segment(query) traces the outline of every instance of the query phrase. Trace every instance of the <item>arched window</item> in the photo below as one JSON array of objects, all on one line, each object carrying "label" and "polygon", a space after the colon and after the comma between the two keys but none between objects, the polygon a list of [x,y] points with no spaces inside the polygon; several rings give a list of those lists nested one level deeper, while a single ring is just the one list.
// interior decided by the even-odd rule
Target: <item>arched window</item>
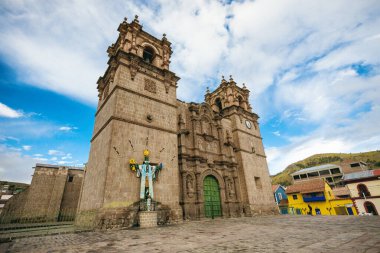
[{"label": "arched window", "polygon": [[218,108],[220,113],[221,110],[222,112],[222,104],[220,98],[216,98],[215,103],[215,104]]},{"label": "arched window", "polygon": [[368,192],[368,187],[367,189],[366,185],[362,184],[358,184],[357,186],[358,192],[359,197],[366,197],[371,196],[369,190]]},{"label": "arched window", "polygon": [[148,45],[146,48],[145,46],[143,53],[143,57],[144,61],[148,63],[152,63],[154,58],[154,52],[153,48],[149,47]]},{"label": "arched window", "polygon": [[374,215],[378,215],[378,213],[375,206],[372,202],[368,201],[367,201],[364,203],[364,207],[366,211],[366,213],[372,213]]},{"label": "arched window", "polygon": [[240,96],[238,96],[239,105],[242,106],[243,98]]}]

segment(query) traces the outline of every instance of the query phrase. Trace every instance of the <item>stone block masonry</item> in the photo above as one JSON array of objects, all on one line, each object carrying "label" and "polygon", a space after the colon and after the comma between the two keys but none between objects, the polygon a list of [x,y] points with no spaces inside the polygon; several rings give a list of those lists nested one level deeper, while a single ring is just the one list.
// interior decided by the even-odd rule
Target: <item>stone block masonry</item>
[{"label": "stone block masonry", "polygon": [[139,222],[140,228],[145,228],[156,227],[157,225],[157,212],[155,211],[140,211],[139,214]]},{"label": "stone block masonry", "polygon": [[21,193],[19,197],[11,198],[6,205],[2,214],[2,217],[8,220],[28,219],[30,221],[41,222],[74,219],[79,199],[80,189],[82,183],[84,171],[80,168],[67,166],[63,166],[44,164],[36,164],[32,181],[30,187],[25,191]]}]

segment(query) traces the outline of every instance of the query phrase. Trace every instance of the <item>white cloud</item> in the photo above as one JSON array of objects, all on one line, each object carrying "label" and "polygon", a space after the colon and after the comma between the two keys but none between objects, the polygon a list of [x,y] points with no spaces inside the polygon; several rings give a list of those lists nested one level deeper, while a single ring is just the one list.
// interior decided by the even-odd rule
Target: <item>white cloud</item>
[{"label": "white cloud", "polygon": [[22,146],[23,150],[28,151],[30,151],[32,148],[32,146],[28,145],[24,145]]},{"label": "white cloud", "polygon": [[27,156],[22,155],[22,153],[18,151],[12,150],[3,145],[0,145],[0,176],[1,180],[12,181],[17,182],[30,183],[31,179],[31,175],[34,173],[32,167],[35,166],[36,161],[32,158]]},{"label": "white cloud", "polygon": [[72,161],[60,160],[62,161],[58,161],[57,164],[60,165],[69,165],[73,163]]},{"label": "white cloud", "polygon": [[76,127],[63,126],[59,128],[60,131],[64,131],[67,132],[78,129],[77,127]]},{"label": "white cloud", "polygon": [[23,116],[23,113],[19,111],[17,111],[0,102],[0,117],[13,118],[19,118]]},{"label": "white cloud", "polygon": [[[241,82],[245,82],[257,96],[264,92],[272,83],[278,73],[325,52],[341,42],[367,40],[373,40],[373,47],[375,50],[378,20],[374,14],[378,6],[375,1],[355,2],[350,10],[340,11],[346,7],[346,1],[318,1],[317,3],[292,0],[284,1],[237,1],[229,5],[218,1],[168,1],[162,0],[143,4],[135,2],[116,1],[112,4],[100,2],[83,1],[74,3],[56,2],[47,6],[35,1],[7,2],[7,10],[0,20],[4,24],[0,30],[3,34],[0,44],[0,48],[12,64],[17,67],[24,78],[33,85],[52,90],[94,104],[97,100],[95,85],[97,77],[103,73],[106,67],[107,56],[104,50],[118,38],[116,28],[126,14],[131,21],[136,13],[140,15],[140,23],[144,24],[144,29],[158,37],[165,32],[172,43],[173,51],[171,68],[183,79],[179,82],[178,95],[180,99],[201,101],[206,86],[216,87],[211,78],[220,78],[220,73],[231,74]],[[363,55],[360,47],[355,50],[345,49],[352,55]],[[259,107],[261,113],[267,112]],[[371,55],[376,59],[376,54]]]},{"label": "white cloud", "polygon": [[64,152],[57,150],[55,150],[51,149],[53,150],[48,150],[48,155],[60,156],[64,156],[66,154]]},{"label": "white cloud", "polygon": [[[172,44],[173,51],[171,69],[181,77],[178,89],[178,98],[185,100],[202,101],[205,87],[216,88],[215,78],[219,79],[221,74],[232,74],[238,83],[244,82],[251,91],[251,103],[254,109],[261,117],[261,127],[272,118],[278,118],[280,126],[273,133],[289,139],[290,145],[268,147],[267,154],[272,173],[295,161],[317,152],[328,150],[337,152],[366,150],[377,147],[378,133],[371,128],[380,124],[380,117],[376,105],[380,105],[380,68],[380,5],[374,0],[350,2],[350,9],[344,0],[329,1],[269,0],[245,1],[234,1],[230,4],[225,4],[220,1],[174,1],[160,0],[152,2],[115,1],[111,3],[99,1],[52,2],[47,5],[37,1],[9,1],[3,4],[5,10],[0,17],[0,51],[7,63],[17,70],[20,79],[35,86],[57,92],[87,103],[97,104],[96,79],[105,72],[107,59],[106,50],[117,38],[116,28],[126,14],[130,20],[138,13],[145,30],[159,38],[164,31]],[[58,129],[63,132],[74,130],[69,126],[38,126],[30,121],[24,126],[18,125],[18,129],[40,137],[53,133]],[[362,76],[353,68],[353,64],[369,65],[372,69],[371,75]],[[310,127],[310,132],[288,134],[281,129],[281,124],[286,124],[296,130]],[[8,124],[2,135],[20,136],[13,131],[16,122]],[[65,156],[62,152],[49,155]]]},{"label": "white cloud", "polygon": [[362,152],[374,150],[380,150],[380,132],[378,131],[377,122],[380,117],[380,106],[376,105],[371,111],[362,113],[355,119],[351,119],[347,126],[341,127],[340,128],[333,125],[325,125],[319,128],[307,135],[303,136],[298,136],[293,138],[289,138],[291,144],[281,147],[270,147],[266,149],[271,174],[275,174],[283,170],[286,166],[315,154],[326,153],[347,153]]},{"label": "white cloud", "polygon": [[38,163],[44,163],[48,161],[49,159],[42,157],[34,157],[33,159]]},{"label": "white cloud", "polygon": [[65,154],[67,155],[61,157],[62,160],[72,159],[72,155],[69,153]]},{"label": "white cloud", "polygon": [[53,136],[57,131],[57,126],[50,122],[46,121],[36,120],[27,118],[27,119],[24,118],[20,119],[9,119],[5,121],[1,122],[0,129],[0,136],[6,136],[10,135],[13,136],[17,136],[17,139],[32,139],[47,138]]}]

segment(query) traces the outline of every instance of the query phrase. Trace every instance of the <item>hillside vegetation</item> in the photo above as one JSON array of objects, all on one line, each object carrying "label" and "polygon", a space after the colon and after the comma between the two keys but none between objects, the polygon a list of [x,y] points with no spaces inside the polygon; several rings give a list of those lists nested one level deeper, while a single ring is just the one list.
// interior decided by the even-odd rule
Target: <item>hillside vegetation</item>
[{"label": "hillside vegetation", "polygon": [[273,176],[271,176],[272,180],[272,184],[280,184],[286,186],[292,184],[292,179],[290,175],[291,174],[301,169],[330,163],[331,164],[340,164],[340,162],[349,159],[356,161],[363,161],[368,163],[371,168],[375,169],[380,168],[380,150],[375,151],[356,153],[333,153],[317,154],[309,157],[305,159],[294,163],[288,166],[281,172]]}]

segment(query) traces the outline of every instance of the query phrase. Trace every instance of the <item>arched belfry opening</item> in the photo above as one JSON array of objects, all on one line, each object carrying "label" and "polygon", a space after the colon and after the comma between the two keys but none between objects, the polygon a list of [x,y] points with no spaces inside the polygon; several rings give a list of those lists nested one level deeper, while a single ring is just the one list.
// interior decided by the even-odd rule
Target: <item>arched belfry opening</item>
[{"label": "arched belfry opening", "polygon": [[152,63],[155,55],[154,53],[154,49],[148,46],[146,46],[143,51],[143,57],[144,61],[148,63]]},{"label": "arched belfry opening", "polygon": [[221,112],[223,108],[222,107],[222,103],[219,97],[217,99],[216,97],[215,104],[217,107],[219,111],[220,112]]},{"label": "arched belfry opening", "polygon": [[238,100],[239,104],[240,107],[244,107],[243,103],[243,99],[242,96],[238,96]]},{"label": "arched belfry opening", "polygon": [[211,218],[218,217],[222,216],[221,205],[220,189],[219,184],[217,180],[214,176],[210,175],[209,175],[204,178],[203,185],[204,203],[205,213],[205,217]]}]

